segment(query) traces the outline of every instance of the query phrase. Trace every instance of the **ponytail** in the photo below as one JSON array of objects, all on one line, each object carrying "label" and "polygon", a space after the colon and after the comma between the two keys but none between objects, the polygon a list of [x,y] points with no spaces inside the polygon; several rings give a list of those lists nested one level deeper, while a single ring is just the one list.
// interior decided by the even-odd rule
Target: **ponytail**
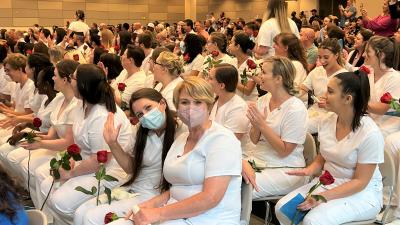
[{"label": "ponytail", "polygon": [[115,113],[117,109],[116,106],[114,92],[112,88],[107,81],[108,80],[103,80],[103,81],[99,83],[98,88],[99,95],[101,95],[100,99],[103,101],[104,101],[104,103],[108,112],[110,112]]}]

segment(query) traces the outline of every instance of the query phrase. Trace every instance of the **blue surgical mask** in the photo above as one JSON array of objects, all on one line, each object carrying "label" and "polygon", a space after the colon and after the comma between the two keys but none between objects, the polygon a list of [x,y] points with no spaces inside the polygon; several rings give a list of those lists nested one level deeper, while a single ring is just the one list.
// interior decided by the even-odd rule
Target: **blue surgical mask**
[{"label": "blue surgical mask", "polygon": [[157,108],[159,107],[155,107],[147,113],[142,116],[139,120],[141,124],[142,127],[154,130],[161,128],[164,124],[166,120],[165,113],[163,113]]}]

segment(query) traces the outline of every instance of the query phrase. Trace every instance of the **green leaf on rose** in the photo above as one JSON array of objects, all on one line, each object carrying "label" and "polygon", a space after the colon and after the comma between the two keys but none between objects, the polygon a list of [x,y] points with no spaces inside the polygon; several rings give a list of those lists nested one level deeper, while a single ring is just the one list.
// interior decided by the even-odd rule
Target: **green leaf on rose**
[{"label": "green leaf on rose", "polygon": [[76,161],[81,161],[82,160],[82,156],[79,154],[76,154],[72,155],[73,160]]},{"label": "green leaf on rose", "polygon": [[78,186],[74,189],[77,191],[79,191],[85,194],[89,195],[93,195],[93,186],[92,188],[92,192],[80,186]]},{"label": "green leaf on rose", "polygon": [[61,166],[62,166],[63,169],[68,171],[71,170],[70,162],[68,161],[64,161]]},{"label": "green leaf on rose", "polygon": [[111,189],[110,189],[106,187],[105,186],[105,191],[104,191],[107,196],[108,202],[108,204],[111,204],[111,199],[112,201],[111,196]]},{"label": "green leaf on rose", "polygon": [[326,198],[321,195],[312,195],[310,196],[316,200],[316,201],[320,201],[320,200],[324,202],[325,204],[327,202]]},{"label": "green leaf on rose", "polygon": [[104,177],[104,181],[105,180],[109,182],[116,181],[117,183],[118,179],[110,175],[104,175],[103,179]]}]

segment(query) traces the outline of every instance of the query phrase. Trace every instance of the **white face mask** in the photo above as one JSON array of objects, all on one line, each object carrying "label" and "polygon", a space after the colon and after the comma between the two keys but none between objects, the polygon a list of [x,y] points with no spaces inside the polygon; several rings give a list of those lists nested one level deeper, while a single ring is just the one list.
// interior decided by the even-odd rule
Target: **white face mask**
[{"label": "white face mask", "polygon": [[190,128],[192,128],[202,124],[208,117],[208,111],[201,106],[189,106],[191,107],[186,107],[178,108],[177,112],[178,116],[182,121],[185,124]]}]

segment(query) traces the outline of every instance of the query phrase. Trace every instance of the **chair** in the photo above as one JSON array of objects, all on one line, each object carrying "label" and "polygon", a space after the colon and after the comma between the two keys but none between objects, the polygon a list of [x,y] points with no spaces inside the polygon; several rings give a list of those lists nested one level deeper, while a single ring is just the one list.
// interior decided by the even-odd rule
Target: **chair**
[{"label": "chair", "polygon": [[47,225],[47,219],[45,215],[42,211],[38,210],[28,210],[26,211],[29,218],[29,225]]},{"label": "chair", "polygon": [[249,225],[252,208],[252,198],[253,188],[251,184],[247,184],[244,182],[242,182],[241,191],[241,208],[240,225]]},{"label": "chair", "polygon": [[[396,170],[394,160],[392,154],[388,151],[384,150],[384,163],[380,164],[379,167],[382,177],[383,186],[389,188],[389,203],[391,202],[393,197],[394,187],[396,183],[396,174],[395,176]],[[347,223],[341,224],[344,225],[353,225],[370,224],[375,222],[375,218],[373,218],[373,219],[361,221],[355,221]],[[378,222],[381,224],[384,225],[386,224],[387,215],[389,211],[390,207],[390,205],[384,206],[382,220]]]},{"label": "chair", "polygon": [[[305,140],[303,153],[305,161],[307,166],[311,164],[317,155],[316,145],[313,136],[309,133],[307,133],[306,136],[306,140]],[[268,225],[270,221],[270,213],[271,207],[269,201],[276,201],[280,199],[286,195],[276,195],[274,196],[267,196],[262,198],[256,199],[253,200],[256,201],[265,201],[266,208],[265,225]],[[310,179],[306,179],[307,183],[308,183]]]}]

